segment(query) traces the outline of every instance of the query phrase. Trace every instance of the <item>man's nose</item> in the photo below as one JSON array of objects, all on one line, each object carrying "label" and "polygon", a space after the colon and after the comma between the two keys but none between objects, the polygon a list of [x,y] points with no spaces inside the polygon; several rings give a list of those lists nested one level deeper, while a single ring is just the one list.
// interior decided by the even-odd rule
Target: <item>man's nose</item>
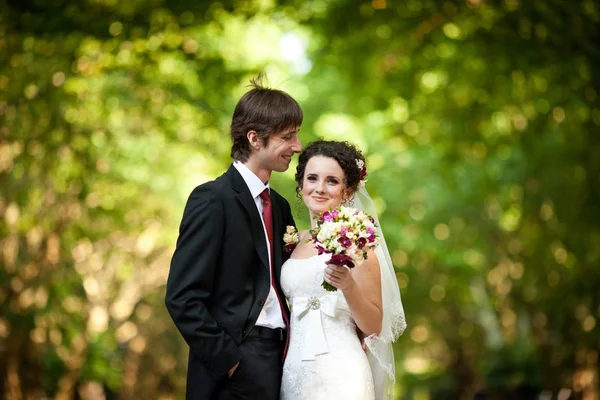
[{"label": "man's nose", "polygon": [[302,146],[298,137],[296,135],[294,138],[294,141],[291,148],[295,153],[300,153],[302,150]]}]

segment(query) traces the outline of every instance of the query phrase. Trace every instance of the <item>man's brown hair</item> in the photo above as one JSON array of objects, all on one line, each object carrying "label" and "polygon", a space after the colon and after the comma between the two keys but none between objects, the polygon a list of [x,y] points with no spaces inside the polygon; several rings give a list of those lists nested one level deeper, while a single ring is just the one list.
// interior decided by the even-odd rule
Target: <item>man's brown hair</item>
[{"label": "man's brown hair", "polygon": [[251,153],[251,148],[247,138],[247,133],[252,130],[256,132],[259,139],[267,145],[270,136],[291,127],[298,127],[302,124],[303,116],[302,110],[298,103],[288,94],[281,90],[265,87],[262,83],[264,76],[260,74],[250,81],[251,90],[244,94],[237,104],[233,114],[230,133],[232,140],[231,157],[242,162],[247,161]]}]

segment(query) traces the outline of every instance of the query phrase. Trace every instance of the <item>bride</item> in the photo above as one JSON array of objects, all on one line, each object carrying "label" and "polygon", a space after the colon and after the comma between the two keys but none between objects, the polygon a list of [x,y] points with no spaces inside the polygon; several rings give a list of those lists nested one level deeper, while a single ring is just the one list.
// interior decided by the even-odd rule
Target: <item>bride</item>
[{"label": "bride", "polygon": [[[370,251],[364,263],[352,269],[326,264],[331,254],[318,255],[312,244],[307,242],[310,237],[309,231],[300,231],[298,243],[287,262],[282,266],[281,285],[291,307],[290,342],[283,369],[281,396],[282,400],[345,399],[366,400],[392,398],[395,372],[392,344],[404,330],[406,325],[396,277],[381,229],[377,222],[381,244],[374,251]],[[354,146],[346,142],[319,140],[308,145],[299,158],[296,175],[297,189],[308,209],[315,228],[315,216],[343,204],[360,209],[377,218],[372,201],[364,187],[366,173],[364,156]],[[320,286],[323,280],[337,288],[335,292],[328,292]],[[359,337],[364,337],[365,351]]]}]

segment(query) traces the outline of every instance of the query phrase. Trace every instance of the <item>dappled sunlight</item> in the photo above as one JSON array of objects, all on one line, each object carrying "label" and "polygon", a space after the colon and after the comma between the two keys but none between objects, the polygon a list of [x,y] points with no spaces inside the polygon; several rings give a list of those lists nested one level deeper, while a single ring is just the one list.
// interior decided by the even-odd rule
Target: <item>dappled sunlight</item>
[{"label": "dappled sunlight", "polygon": [[363,151],[368,151],[365,139],[364,138],[364,132],[358,120],[349,115],[343,114],[322,114],[314,125],[315,135],[331,140],[346,140],[351,142],[358,146]]},{"label": "dappled sunlight", "polygon": [[430,364],[427,359],[422,357],[416,356],[407,356],[404,363],[404,367],[407,372],[414,374],[423,374],[429,372],[430,368]]}]

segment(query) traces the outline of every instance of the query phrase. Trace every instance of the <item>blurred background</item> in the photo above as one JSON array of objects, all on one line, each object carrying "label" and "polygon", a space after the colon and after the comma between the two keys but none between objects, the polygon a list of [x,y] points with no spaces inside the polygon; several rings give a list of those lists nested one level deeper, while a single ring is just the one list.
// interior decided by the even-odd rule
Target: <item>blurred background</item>
[{"label": "blurred background", "polygon": [[[303,145],[319,137],[347,140],[359,145],[368,158],[368,187],[375,200],[395,264],[409,327],[396,344],[397,399],[578,399],[600,399],[600,1],[594,0],[257,0],[0,0],[0,399],[184,399],[187,348],[165,310],[163,293],[185,199],[194,187],[221,174],[230,164],[228,130],[233,109],[252,77],[264,70],[271,86],[285,90],[300,102],[306,115],[300,135]],[[306,211],[294,196],[294,163],[288,172],[274,175],[272,185],[289,199],[301,229],[309,225]]]}]

